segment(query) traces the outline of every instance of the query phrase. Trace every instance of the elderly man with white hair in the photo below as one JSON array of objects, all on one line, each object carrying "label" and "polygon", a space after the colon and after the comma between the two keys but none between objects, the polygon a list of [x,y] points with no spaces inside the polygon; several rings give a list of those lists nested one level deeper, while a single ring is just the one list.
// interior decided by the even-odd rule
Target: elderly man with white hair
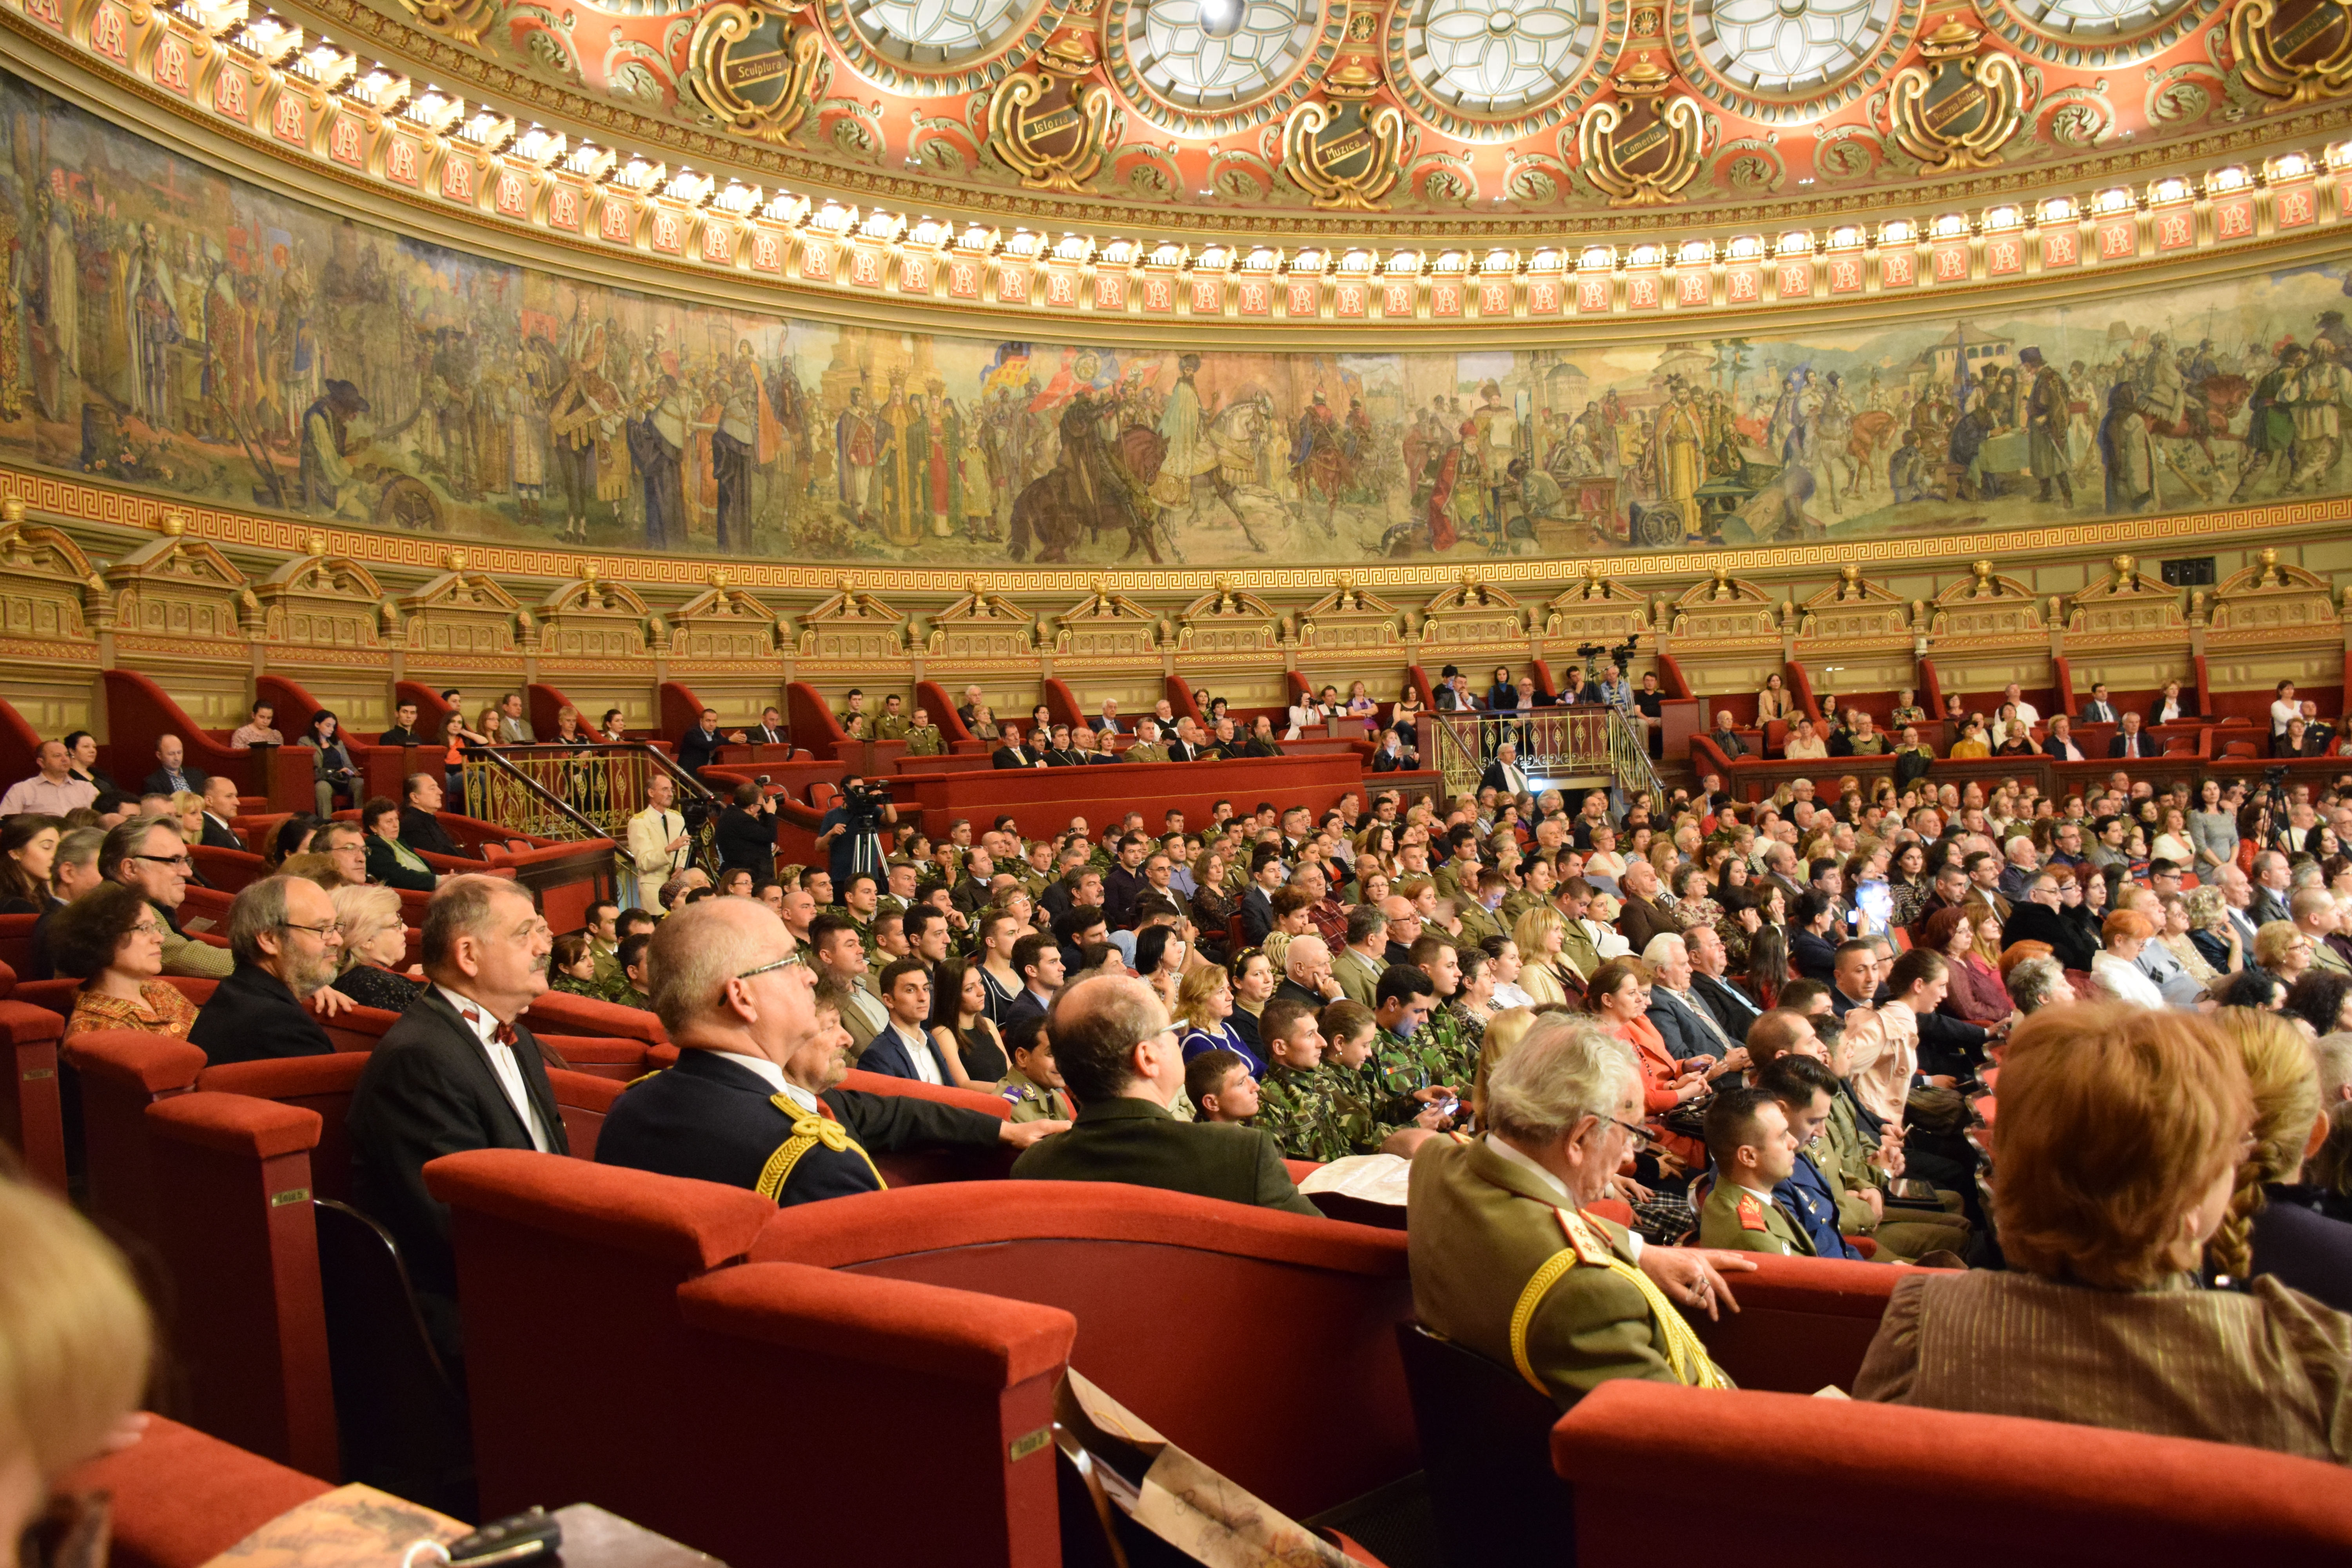
[{"label": "elderly man with white hair", "polygon": [[1275,992],[1275,998],[1290,997],[1316,1009],[1346,995],[1339,981],[1335,977],[1329,947],[1319,936],[1303,935],[1291,939],[1284,957],[1285,977]]},{"label": "elderly man with white hair", "polygon": [[1738,1310],[1723,1274],[1755,1267],[1737,1254],[1657,1246],[1586,1212],[1632,1151],[1643,1112],[1642,1078],[1630,1050],[1584,1016],[1546,1015],[1489,1073],[1480,1118],[1488,1131],[1475,1142],[1426,1143],[1414,1158],[1410,1184],[1409,1258],[1417,1316],[1424,1327],[1507,1367],[1565,1406],[1602,1382],[1625,1377],[1712,1387],[1729,1386],[1679,1309],[1718,1314],[1721,1306]]},{"label": "elderly man with white hair", "polygon": [[782,1205],[878,1190],[885,1184],[871,1156],[912,1148],[1026,1147],[1067,1124],[1045,1119],[1016,1125],[987,1111],[918,1099],[842,1090],[849,1036],[840,1021],[844,994],[838,984],[821,984],[792,931],[761,903],[718,898],[686,907],[657,928],[649,954],[654,978],[651,1000],[680,1057],[677,1066],[636,1081],[614,1102],[598,1136],[597,1162],[748,1188]]}]

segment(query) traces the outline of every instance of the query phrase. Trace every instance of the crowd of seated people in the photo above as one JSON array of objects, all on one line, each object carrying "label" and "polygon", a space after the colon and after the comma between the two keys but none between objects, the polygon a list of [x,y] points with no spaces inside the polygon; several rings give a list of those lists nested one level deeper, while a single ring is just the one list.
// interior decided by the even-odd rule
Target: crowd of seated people
[{"label": "crowd of seated people", "polygon": [[[1320,813],[1278,800],[1216,801],[1203,821],[1175,809],[1024,836],[1013,818],[888,828],[880,867],[698,865],[665,816],[629,845],[651,907],[604,900],[561,938],[512,881],[438,877],[409,973],[397,908],[406,812],[371,799],[360,825],[307,823],[232,905],[224,951],[176,931],[188,838],[171,817],[0,837],[58,970],[83,981],[74,1025],[186,1036],[217,1061],[329,1050],[320,1020],[356,1002],[402,1013],[372,1055],[351,1110],[357,1201],[398,1237],[436,1339],[458,1351],[446,1216],[418,1174],[434,1154],[479,1146],[566,1152],[541,1050],[519,1016],[549,988],[654,1012],[683,1057],[619,1095],[598,1139],[598,1160],[744,1186],[786,1205],[878,1188],[877,1156],[915,1147],[1013,1149],[1019,1179],[1130,1182],[1310,1215],[1283,1163],[1384,1153],[1410,1159],[1413,1289],[1423,1321],[1567,1401],[1611,1376],[1723,1385],[1689,1319],[1734,1310],[1746,1253],[1930,1262],[1951,1270],[1905,1280],[1855,1392],[1859,1397],[2121,1425],[2351,1459],[2352,1452],[2352,790],[2290,782],[2280,822],[2248,781],[2124,767],[2095,788],[2053,799],[2031,784],[1798,779],[1759,803],[1733,802],[1707,780],[1652,805],[1608,792],[1484,789],[1444,802],[1371,788]],[[999,1097],[1011,1115],[844,1088],[847,1068]],[[221,982],[193,1011],[170,975]],[[2078,1364],[2047,1363],[2061,1332],[2087,1347]],[[1584,1212],[1604,1197],[1627,1205],[1630,1226]],[[1349,699],[1336,721],[1378,723]]]}]

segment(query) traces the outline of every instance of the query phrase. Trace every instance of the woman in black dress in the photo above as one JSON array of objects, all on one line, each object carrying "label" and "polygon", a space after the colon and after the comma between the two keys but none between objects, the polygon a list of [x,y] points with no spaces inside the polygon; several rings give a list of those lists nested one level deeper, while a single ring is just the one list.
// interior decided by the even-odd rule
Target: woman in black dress
[{"label": "woman in black dress", "polygon": [[980,963],[953,958],[942,962],[933,973],[932,1009],[927,1025],[959,1086],[990,1090],[1011,1068],[995,1026],[987,1017],[988,995]]}]

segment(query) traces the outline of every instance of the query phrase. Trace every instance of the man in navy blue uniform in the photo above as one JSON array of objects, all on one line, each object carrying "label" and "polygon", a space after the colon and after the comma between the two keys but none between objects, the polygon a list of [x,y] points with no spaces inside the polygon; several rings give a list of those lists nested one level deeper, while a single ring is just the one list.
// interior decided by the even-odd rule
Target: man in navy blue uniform
[{"label": "man in navy blue uniform", "polygon": [[982,1149],[1001,1143],[1021,1150],[1066,1125],[1050,1120],[1015,1125],[988,1113],[928,1100],[842,1090],[848,1036],[839,1024],[839,998],[814,986],[814,973],[789,930],[766,907],[746,900],[718,898],[689,905],[661,923],[651,948],[655,1007],[682,1055],[677,1066],[634,1083],[614,1103],[598,1137],[598,1162],[750,1188],[783,1205],[878,1190],[885,1185],[873,1156],[919,1147]]}]

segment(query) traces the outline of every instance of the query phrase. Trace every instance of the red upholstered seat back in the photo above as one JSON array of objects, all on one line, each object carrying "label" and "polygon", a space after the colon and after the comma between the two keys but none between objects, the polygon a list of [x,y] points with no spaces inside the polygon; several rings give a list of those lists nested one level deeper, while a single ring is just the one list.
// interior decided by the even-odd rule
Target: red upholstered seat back
[{"label": "red upholstered seat back", "polygon": [[[427,1186],[451,1208],[460,1295],[466,1305],[469,1395],[486,1518],[555,1496],[582,1496],[746,1568],[794,1568],[809,1563],[945,1563],[985,1568],[1055,1563],[1057,1536],[1051,1454],[1010,1458],[1012,1443],[1050,1424],[1052,1391],[1075,1331],[1068,1315],[1022,1303],[782,1264],[731,1268],[775,1209],[749,1191],[511,1151],[478,1151],[444,1157],[426,1167]],[[565,1333],[548,1332],[549,1302],[564,1303]],[[780,1529],[780,1485],[797,1501]],[[898,1460],[919,1454],[919,1476]]]},{"label": "red upholstered seat back", "polygon": [[110,1496],[110,1568],[200,1568],[266,1522],[330,1489],[328,1482],[269,1460],[160,1415],[151,1415],[143,1436],[129,1447],[76,1468],[61,1479],[58,1489],[68,1494],[102,1490]]},{"label": "red upholstered seat back", "polygon": [[369,1058],[363,1053],[340,1051],[332,1055],[236,1063],[205,1068],[195,1079],[198,1090],[248,1096],[316,1112],[322,1123],[310,1161],[315,1196],[350,1203],[352,1194],[351,1144],[346,1125],[352,1092]]},{"label": "red upholstered seat back", "polygon": [[644,1041],[534,1032],[539,1043],[561,1056],[569,1069],[590,1076],[611,1079],[625,1085],[652,1069],[646,1060],[651,1047]]},{"label": "red upholstered seat back", "polygon": [[0,962],[4,962],[17,974],[30,973],[32,965],[32,931],[39,918],[37,914],[0,914]]},{"label": "red upholstered seat back", "polygon": [[[1915,1517],[1923,1493],[1968,1477],[1965,1513],[1944,1527],[1906,1531],[1900,1557],[1915,1568],[2123,1568],[2156,1563],[2240,1562],[2277,1568],[2340,1564],[2352,1557],[2352,1494],[2338,1467],[2262,1451],[2096,1427],[1748,1391],[1719,1392],[1622,1380],[1605,1384],[1562,1417],[1552,1434],[1554,1468],[1575,1487],[1579,1561],[1622,1563],[1653,1560],[1664,1529],[1677,1556],[1698,1562],[1732,1558],[1750,1568],[1856,1568],[1883,1559],[1885,1542],[1819,1525],[1825,1509],[1852,1519]],[[1736,1476],[1738,1484],[1691,1485],[1691,1478]]]},{"label": "red upholstered seat back", "polygon": [[141,1032],[107,1030],[86,1033],[74,1037],[68,1056],[79,1079],[88,1208],[100,1223],[129,1236],[146,1238],[155,1232],[150,1127],[144,1116],[148,1106],[163,1097],[189,1091],[205,1068],[204,1051],[185,1040]]},{"label": "red upholstered seat back", "polygon": [[667,1044],[667,1037],[657,1017],[648,1011],[550,990],[533,1000],[519,1020],[535,1033],[640,1040],[649,1044]]},{"label": "red upholstered seat back", "polygon": [[[944,1182],[1002,1180],[1008,1176],[1017,1152],[1006,1144],[985,1149],[920,1149],[873,1154],[875,1163],[887,1185],[893,1188]],[[852,1069],[840,1086],[845,1090],[921,1099],[978,1110],[1006,1121],[1011,1107],[996,1095]]]},{"label": "red upholstered seat back", "polygon": [[339,1053],[364,1053],[370,1051],[402,1016],[386,1010],[363,1007],[353,1007],[331,1018],[320,1018],[320,1026]]},{"label": "red upholstered seat back", "polygon": [[[197,873],[203,877],[210,888],[231,897],[247,885],[268,875],[263,857],[257,851],[234,849],[218,846],[189,845],[188,849]],[[190,889],[193,893],[205,890]]]},{"label": "red upholstered seat back", "polygon": [[0,1001],[0,1137],[17,1152],[28,1174],[59,1193],[67,1190],[68,1173],[59,1090],[58,1047],[64,1022],[55,1012],[14,1000]]},{"label": "red upholstered seat back", "polygon": [[[779,1210],[751,1247],[752,1261],[795,1261],[1037,1302],[1072,1311],[1080,1328],[1073,1364],[1179,1445],[1296,1518],[1365,1493],[1417,1468],[1414,1433],[1394,1341],[1394,1326],[1412,1313],[1403,1234],[1118,1184],[1005,1182],[906,1188]],[[1248,1360],[1247,1394],[1209,1373],[1210,1357],[1230,1330],[1257,1348]]]},{"label": "red upholstered seat back", "polygon": [[551,1067],[547,1073],[566,1131],[570,1152],[573,1159],[585,1162],[594,1159],[596,1139],[606,1113],[626,1086],[624,1080]]},{"label": "red upholstered seat back", "polygon": [[1711,1355],[1741,1387],[1807,1394],[1830,1384],[1849,1388],[1854,1380],[1895,1283],[1914,1268],[1883,1264],[1817,1258],[1779,1258],[1757,1255],[1757,1272],[1742,1272],[1728,1279],[1741,1310],[1712,1321],[1699,1315],[1692,1320]]},{"label": "red upholstered seat back", "polygon": [[333,1475],[339,1460],[311,1191],[310,1154],[319,1140],[322,1120],[317,1111],[237,1094],[191,1092],[159,1100],[145,1111],[151,1135],[152,1232],[146,1240],[170,1285],[165,1332],[179,1383],[177,1405],[205,1431],[312,1474]]}]

